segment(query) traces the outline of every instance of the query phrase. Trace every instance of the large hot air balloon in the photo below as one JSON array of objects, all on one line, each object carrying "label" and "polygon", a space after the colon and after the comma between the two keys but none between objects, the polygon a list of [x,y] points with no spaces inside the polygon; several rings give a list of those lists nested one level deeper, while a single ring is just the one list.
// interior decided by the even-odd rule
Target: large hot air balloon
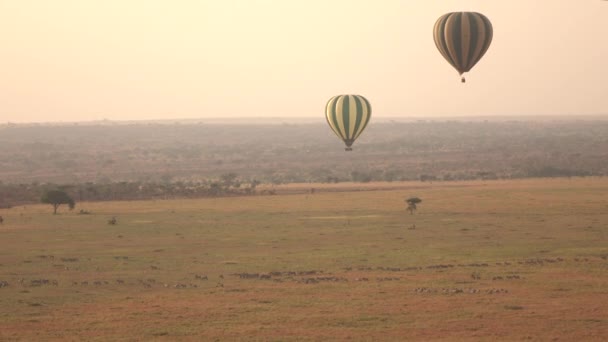
[{"label": "large hot air balloon", "polygon": [[[491,22],[482,14],[474,12],[453,12],[444,15],[437,20],[434,27],[434,37],[435,43],[438,49],[443,56],[461,75],[466,72],[469,72],[477,62],[481,59],[488,49],[491,43],[493,35],[493,30]],[[467,81],[462,76],[462,82]]]},{"label": "large hot air balloon", "polygon": [[346,151],[352,151],[351,146],[363,131],[371,118],[371,107],[368,101],[363,96],[357,95],[339,95],[331,98],[326,105],[326,118],[329,125],[339,138],[343,140],[346,145]]}]

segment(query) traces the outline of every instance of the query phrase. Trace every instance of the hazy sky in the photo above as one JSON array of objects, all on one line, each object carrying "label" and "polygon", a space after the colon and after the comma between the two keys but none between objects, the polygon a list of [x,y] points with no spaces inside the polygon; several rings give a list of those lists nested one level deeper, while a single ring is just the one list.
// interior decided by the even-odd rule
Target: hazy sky
[{"label": "hazy sky", "polygon": [[[305,0],[0,0],[0,122],[72,121],[136,119],[227,117],[323,117],[324,104],[332,95],[350,93],[365,95],[373,105],[373,116],[430,117],[447,116],[492,115],[608,114],[608,2],[596,0]],[[493,22],[494,39],[489,51],[467,77],[468,83],[461,84],[457,73],[438,52],[432,38],[433,25],[438,17],[449,11],[479,11]]]}]

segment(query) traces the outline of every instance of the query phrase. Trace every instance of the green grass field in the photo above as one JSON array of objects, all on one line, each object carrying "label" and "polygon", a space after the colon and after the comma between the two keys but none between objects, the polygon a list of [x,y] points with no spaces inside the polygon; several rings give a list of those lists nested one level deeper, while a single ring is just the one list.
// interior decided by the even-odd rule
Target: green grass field
[{"label": "green grass field", "polygon": [[[74,213],[60,207],[60,215],[52,215],[50,206],[37,205],[0,210],[5,222],[0,227],[0,340],[295,340],[505,340],[604,340],[608,333],[608,179],[580,179],[391,184],[330,188],[317,185],[315,194],[293,194],[289,186],[277,189],[279,195],[186,200],[90,203],[78,203]],[[406,212],[404,198],[414,195],[424,199],[415,216]],[[113,215],[119,220],[117,225],[106,224]],[[89,210],[92,215],[77,215],[79,209]]]}]

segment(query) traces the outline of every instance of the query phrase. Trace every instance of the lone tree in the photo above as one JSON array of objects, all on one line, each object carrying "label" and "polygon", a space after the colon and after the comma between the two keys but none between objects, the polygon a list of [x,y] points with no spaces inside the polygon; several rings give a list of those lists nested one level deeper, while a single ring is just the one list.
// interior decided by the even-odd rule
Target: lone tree
[{"label": "lone tree", "polygon": [[54,210],[53,214],[56,214],[58,207],[62,204],[68,204],[71,211],[75,206],[75,202],[66,192],[59,190],[50,190],[45,193],[41,198],[41,203],[51,204]]},{"label": "lone tree", "polygon": [[405,200],[405,201],[408,205],[407,209],[412,215],[417,208],[417,206],[415,206],[423,201],[420,198],[416,197],[412,197]]}]

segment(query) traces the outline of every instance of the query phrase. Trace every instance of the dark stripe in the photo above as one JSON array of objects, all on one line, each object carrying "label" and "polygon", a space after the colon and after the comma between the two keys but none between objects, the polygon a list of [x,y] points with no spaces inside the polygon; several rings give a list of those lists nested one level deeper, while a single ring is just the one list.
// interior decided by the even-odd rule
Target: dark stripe
[{"label": "dark stripe", "polygon": [[344,125],[344,130],[346,140],[351,138],[350,133],[350,95],[345,95],[344,98],[343,112],[342,113]]},{"label": "dark stripe", "polygon": [[470,18],[469,17],[470,23],[470,44],[469,48],[468,61],[464,66],[467,73],[471,68],[475,65],[478,60],[479,56],[474,55],[479,43],[479,29],[477,22],[476,14],[472,14]]},{"label": "dark stripe", "polygon": [[361,96],[354,96],[357,111],[356,114],[356,120],[354,130],[352,134],[351,138],[355,138],[363,119],[363,110],[361,100]]},{"label": "dark stripe", "polygon": [[454,13],[454,19],[453,24],[448,28],[451,34],[450,34],[449,38],[452,42],[454,47],[454,55],[450,57],[454,60],[454,63],[459,72],[462,72],[463,59],[462,52],[462,13]]}]

